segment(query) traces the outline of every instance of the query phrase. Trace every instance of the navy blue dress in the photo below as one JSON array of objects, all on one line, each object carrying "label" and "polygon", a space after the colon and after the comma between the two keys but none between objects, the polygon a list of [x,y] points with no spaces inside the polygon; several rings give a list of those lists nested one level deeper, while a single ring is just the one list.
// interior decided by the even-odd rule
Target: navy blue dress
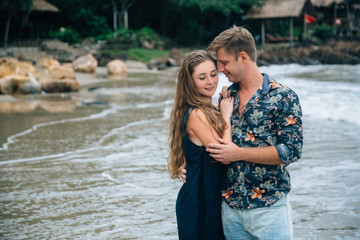
[{"label": "navy blue dress", "polygon": [[221,193],[224,165],[212,159],[206,151],[205,147],[194,144],[189,138],[186,132],[186,123],[192,109],[188,109],[183,120],[182,138],[185,155],[187,172],[186,177],[186,181],[180,189],[176,203],[176,212],[179,240],[222,240],[224,238],[221,220]]}]

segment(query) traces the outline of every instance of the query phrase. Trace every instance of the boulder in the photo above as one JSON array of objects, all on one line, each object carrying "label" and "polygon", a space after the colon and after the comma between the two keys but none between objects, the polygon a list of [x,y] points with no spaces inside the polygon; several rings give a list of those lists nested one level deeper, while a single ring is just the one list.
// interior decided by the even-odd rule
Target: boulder
[{"label": "boulder", "polygon": [[92,54],[87,54],[76,59],[72,62],[72,66],[75,71],[77,72],[81,72],[90,73],[94,72],[98,64],[97,60],[94,58]]},{"label": "boulder", "polygon": [[[4,59],[0,59],[0,66],[2,66],[5,68],[8,70],[10,69],[12,72],[18,75],[26,75],[29,73],[36,75],[37,71],[36,69],[31,63],[22,61],[18,61],[13,59],[7,58],[2,58]],[[8,66],[6,67],[3,66]]]},{"label": "boulder", "polygon": [[48,69],[44,70],[46,73],[46,71],[49,73],[49,77],[52,79],[75,79],[76,81],[76,74],[73,68],[68,66],[52,66]]},{"label": "boulder", "polygon": [[111,61],[106,65],[107,69],[109,75],[116,75],[127,74],[127,69],[125,64],[122,60],[116,59]]},{"label": "boulder", "polygon": [[57,66],[53,65],[48,69],[44,69],[39,76],[39,81],[43,90],[47,92],[70,92],[77,91],[80,89],[80,85],[76,78],[76,74],[71,65],[63,66]]},{"label": "boulder", "polygon": [[39,60],[36,64],[38,66],[44,68],[49,68],[53,66],[60,66],[60,64],[58,60],[51,58],[43,58]]},{"label": "boulder", "polygon": [[27,76],[12,74],[6,76],[0,80],[1,86],[0,91],[4,94],[12,94],[17,93],[28,94],[39,93],[41,88],[40,84],[31,73]]},{"label": "boulder", "polygon": [[56,79],[42,80],[41,83],[41,88],[45,91],[50,93],[59,92],[70,92],[77,91],[80,89],[80,85],[78,81],[74,79],[70,79],[64,78],[66,79]]},{"label": "boulder", "polygon": [[0,65],[0,78],[4,77],[4,76],[12,74],[14,71],[7,65]]}]

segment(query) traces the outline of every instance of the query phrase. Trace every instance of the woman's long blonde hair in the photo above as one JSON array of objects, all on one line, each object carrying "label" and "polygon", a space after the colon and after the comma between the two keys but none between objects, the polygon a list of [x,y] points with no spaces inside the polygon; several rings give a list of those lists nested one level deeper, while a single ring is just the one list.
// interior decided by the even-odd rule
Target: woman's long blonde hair
[{"label": "woman's long blonde hair", "polygon": [[180,69],[177,82],[176,93],[170,119],[169,149],[170,153],[168,161],[168,169],[171,178],[175,179],[179,177],[179,168],[184,164],[185,160],[182,137],[182,132],[183,118],[186,110],[190,107],[198,108],[205,113],[207,119],[216,132],[221,136],[226,125],[225,121],[222,118],[220,112],[213,109],[212,102],[206,97],[200,95],[192,78],[192,75],[196,66],[208,60],[212,61],[217,67],[216,60],[211,55],[201,50],[197,50],[190,53],[186,56]]}]

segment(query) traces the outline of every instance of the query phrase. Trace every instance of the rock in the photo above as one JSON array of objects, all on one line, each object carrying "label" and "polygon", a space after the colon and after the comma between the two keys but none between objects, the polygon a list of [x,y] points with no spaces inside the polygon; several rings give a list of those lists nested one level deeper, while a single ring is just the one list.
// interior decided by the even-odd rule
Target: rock
[{"label": "rock", "polygon": [[39,60],[36,65],[43,68],[50,68],[52,66],[60,66],[60,64],[58,60],[51,58],[43,58]]},{"label": "rock", "polygon": [[75,79],[76,81],[76,74],[73,68],[68,66],[52,66],[47,70],[43,70],[48,72],[51,79]]},{"label": "rock", "polygon": [[77,91],[80,89],[80,85],[78,81],[73,79],[55,79],[53,80],[41,81],[41,88],[45,91],[50,93],[59,92],[70,92]]},{"label": "rock", "polygon": [[81,72],[90,73],[94,72],[98,64],[97,60],[94,58],[92,54],[88,54],[75,59],[72,63],[73,69],[77,72]]},{"label": "rock", "polygon": [[169,57],[166,62],[166,65],[171,67],[176,66],[180,66],[180,65],[177,60],[171,57]]},{"label": "rock", "polygon": [[18,90],[20,93],[27,94],[35,94],[40,92],[41,90],[41,86],[39,82],[36,79],[30,72],[29,75],[30,81],[19,82],[18,85]]},{"label": "rock", "polygon": [[8,66],[3,68],[7,68],[9,71],[9,69],[14,73],[18,75],[26,75],[29,73],[33,74],[33,75],[37,74],[37,70],[36,69],[31,63],[27,62],[19,61],[12,59],[6,58],[2,58],[4,59],[0,59],[0,66]]},{"label": "rock", "polygon": [[109,75],[116,75],[127,74],[127,69],[125,64],[122,60],[116,59],[111,61],[106,65],[107,69]]},{"label": "rock", "polygon": [[41,86],[42,89],[47,92],[68,92],[77,91],[80,89],[80,85],[76,78],[76,74],[71,65],[67,65],[63,66],[52,66],[48,69],[44,69],[39,76],[39,79]]},{"label": "rock", "polygon": [[9,66],[5,65],[0,65],[0,78],[5,77],[3,76],[9,75],[13,73],[13,71]]},{"label": "rock", "polygon": [[139,42],[142,47],[150,50],[154,49],[155,46],[149,41],[143,37],[140,37]]},{"label": "rock", "polygon": [[26,76],[20,75],[12,74],[6,76],[0,81],[1,83],[1,92],[5,94],[12,94],[17,93],[28,94],[39,93],[41,88],[40,83],[38,83],[33,75]]}]

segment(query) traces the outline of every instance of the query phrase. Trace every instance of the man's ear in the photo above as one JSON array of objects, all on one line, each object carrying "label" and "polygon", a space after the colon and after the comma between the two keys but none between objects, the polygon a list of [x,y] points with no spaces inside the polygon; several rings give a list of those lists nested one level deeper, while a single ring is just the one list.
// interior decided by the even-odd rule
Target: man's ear
[{"label": "man's ear", "polygon": [[239,61],[244,62],[248,60],[248,56],[249,57],[247,53],[243,51],[241,51],[238,55],[238,60],[241,60]]}]

